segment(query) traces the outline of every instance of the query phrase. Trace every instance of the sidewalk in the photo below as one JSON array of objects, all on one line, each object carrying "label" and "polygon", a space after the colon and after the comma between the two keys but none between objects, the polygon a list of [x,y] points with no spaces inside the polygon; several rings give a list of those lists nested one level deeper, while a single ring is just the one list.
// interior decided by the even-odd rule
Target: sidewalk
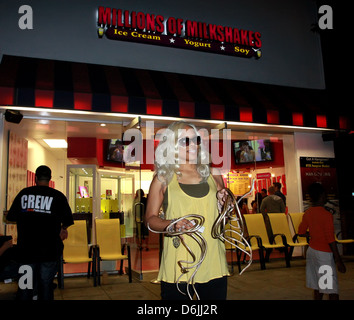
[{"label": "sidewalk", "polygon": [[[236,265],[234,268],[235,273],[228,278],[228,300],[312,300],[312,290],[305,288],[305,267],[306,263],[305,259],[299,258],[291,261],[291,268],[286,268],[284,260],[272,260],[267,265],[267,270],[260,270],[259,262],[255,261],[242,275],[238,275]],[[65,278],[64,289],[55,289],[55,300],[160,300],[160,285],[151,283],[151,280],[156,279],[157,272],[145,273],[142,281],[135,279],[129,284],[127,275],[111,275],[107,277],[102,285],[97,287],[93,287],[92,280],[85,277],[69,277]],[[345,274],[338,273],[340,294],[340,300],[354,300],[354,257],[343,258],[347,271]],[[17,283],[12,283],[8,284],[0,283],[0,300],[13,300],[17,289]]]}]

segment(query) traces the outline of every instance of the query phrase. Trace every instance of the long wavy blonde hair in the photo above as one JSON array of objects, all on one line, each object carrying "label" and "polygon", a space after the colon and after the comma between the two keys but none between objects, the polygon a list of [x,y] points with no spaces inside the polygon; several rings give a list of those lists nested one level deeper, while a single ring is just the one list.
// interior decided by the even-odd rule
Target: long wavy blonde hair
[{"label": "long wavy blonde hair", "polygon": [[[164,131],[161,136],[159,144],[156,149],[155,154],[155,173],[160,181],[167,185],[168,185],[171,180],[175,173],[179,179],[182,174],[179,169],[180,169],[179,149],[178,141],[182,132],[188,127],[194,131],[193,134],[200,137],[200,135],[195,125],[184,121],[177,121],[169,125]],[[201,142],[198,152],[196,163],[196,169],[200,176],[203,182],[206,181],[210,174],[209,157],[209,153],[204,144]]]}]

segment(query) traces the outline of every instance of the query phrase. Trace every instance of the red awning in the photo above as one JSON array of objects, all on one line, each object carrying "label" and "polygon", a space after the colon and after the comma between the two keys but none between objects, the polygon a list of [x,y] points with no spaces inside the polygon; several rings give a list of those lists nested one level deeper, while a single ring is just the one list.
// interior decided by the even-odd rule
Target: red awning
[{"label": "red awning", "polygon": [[9,56],[4,55],[0,65],[0,105],[7,105],[96,111],[97,112],[106,112],[157,115],[191,118],[287,125],[339,129],[350,129],[349,121],[345,114],[329,104],[326,90],[306,89],[221,79],[119,67],[29,58]]}]

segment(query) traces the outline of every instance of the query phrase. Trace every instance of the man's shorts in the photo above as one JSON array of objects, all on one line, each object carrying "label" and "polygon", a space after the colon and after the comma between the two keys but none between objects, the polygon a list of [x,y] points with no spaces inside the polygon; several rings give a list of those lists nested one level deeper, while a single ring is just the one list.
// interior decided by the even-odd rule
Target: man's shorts
[{"label": "man's shorts", "polygon": [[338,283],[336,266],[334,260],[332,252],[327,252],[319,251],[309,247],[307,251],[306,258],[306,286],[313,289],[325,294],[338,294]]}]

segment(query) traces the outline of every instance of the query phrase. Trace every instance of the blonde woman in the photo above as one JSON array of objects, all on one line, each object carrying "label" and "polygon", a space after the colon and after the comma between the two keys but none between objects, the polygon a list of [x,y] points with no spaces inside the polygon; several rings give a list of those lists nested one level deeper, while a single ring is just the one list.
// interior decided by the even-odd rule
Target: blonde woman
[{"label": "blonde woman", "polygon": [[[226,194],[222,177],[218,175],[213,176],[210,169],[208,155],[202,142],[201,137],[193,124],[181,121],[172,123],[166,130],[155,153],[155,175],[151,184],[146,211],[146,223],[152,230],[164,231],[173,219],[177,219],[189,214],[198,214],[205,218],[203,235],[207,244],[207,252],[205,258],[195,276],[195,288],[201,300],[226,299],[227,291],[227,276],[229,275],[225,252],[225,245],[220,241],[211,237],[211,229],[218,216],[218,200],[221,205],[225,202]],[[161,282],[161,296],[163,300],[189,299],[187,295],[181,294],[176,286],[176,282],[181,274],[181,270],[177,262],[181,260],[191,261],[191,256],[178,237],[164,237],[163,251],[158,278]],[[198,244],[188,236],[184,236],[184,240],[198,258],[200,251]],[[175,230],[189,229],[193,226],[188,219],[182,219],[173,226]],[[190,270],[181,277],[179,287],[182,292],[186,292],[186,284],[194,270]],[[164,220],[159,215],[159,211],[162,206],[165,216]]]}]

